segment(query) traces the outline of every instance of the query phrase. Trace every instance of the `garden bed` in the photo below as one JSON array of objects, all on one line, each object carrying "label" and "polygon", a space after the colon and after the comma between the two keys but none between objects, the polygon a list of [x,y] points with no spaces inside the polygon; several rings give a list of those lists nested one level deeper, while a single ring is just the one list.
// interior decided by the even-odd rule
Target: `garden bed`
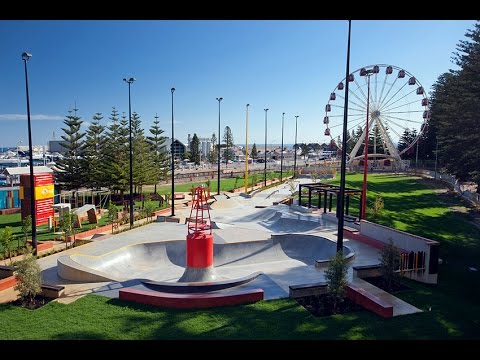
[{"label": "garden bed", "polygon": [[10,304],[14,306],[22,307],[30,310],[34,310],[39,308],[47,304],[54,299],[46,297],[39,295],[37,295],[33,300],[33,302],[26,302],[24,301],[20,298],[16,300],[9,303]]},{"label": "garden bed", "polygon": [[[296,301],[306,309],[313,315],[317,317],[330,316],[334,314],[334,305],[332,297],[328,294],[323,294],[319,295],[315,295],[296,298]],[[364,310],[362,306],[356,304],[352,301],[346,297],[339,302],[337,304],[336,314],[342,314]]]}]

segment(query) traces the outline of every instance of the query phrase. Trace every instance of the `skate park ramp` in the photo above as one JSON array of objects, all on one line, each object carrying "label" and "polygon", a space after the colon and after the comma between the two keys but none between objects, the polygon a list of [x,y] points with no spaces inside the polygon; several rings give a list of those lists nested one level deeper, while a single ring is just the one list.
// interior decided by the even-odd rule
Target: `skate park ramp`
[{"label": "skate park ramp", "polygon": [[[58,258],[58,273],[62,278],[73,281],[94,282],[109,280],[116,281],[124,281],[134,279],[143,279],[155,281],[177,281],[183,273],[186,261],[184,241],[162,241],[156,242],[134,244],[97,256],[74,254]],[[336,254],[336,243],[320,236],[300,234],[285,234],[283,235],[273,235],[271,239],[258,241],[246,241],[231,243],[214,244],[214,265],[220,278],[230,278],[235,275],[238,269],[238,276],[243,276],[249,272],[261,271],[268,275],[270,269],[313,266],[317,260],[328,260]],[[343,248],[346,255],[352,252],[347,246]]]},{"label": "skate park ramp", "polygon": [[332,222],[321,216],[314,216],[302,213],[297,213],[290,211],[289,207],[285,205],[279,205],[270,208],[266,208],[241,216],[215,216],[215,221],[213,221],[213,228],[220,229],[226,229],[231,227],[255,229],[264,231],[266,230],[272,233],[310,233],[322,231],[335,231],[337,227],[336,223]]}]

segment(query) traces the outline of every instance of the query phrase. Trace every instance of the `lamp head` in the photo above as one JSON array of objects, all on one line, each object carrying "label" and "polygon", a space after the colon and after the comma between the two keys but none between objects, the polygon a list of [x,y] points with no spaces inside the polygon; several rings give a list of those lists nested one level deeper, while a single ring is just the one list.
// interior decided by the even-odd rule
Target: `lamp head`
[{"label": "lamp head", "polygon": [[171,89],[171,93],[174,94],[172,93],[176,90],[173,86]]},{"label": "lamp head", "polygon": [[136,79],[132,77],[128,79],[126,78],[125,78],[122,80],[129,84],[132,84],[135,80],[136,82]]},{"label": "lamp head", "polygon": [[223,97],[219,97],[221,98],[216,98],[216,100],[220,102],[221,101],[223,100]]},{"label": "lamp head", "polygon": [[247,109],[250,105],[251,104],[246,104]]},{"label": "lamp head", "polygon": [[27,61],[32,57],[32,54],[25,52],[23,52],[22,55],[22,60]]},{"label": "lamp head", "polygon": [[270,109],[267,108],[263,110],[267,111],[266,112]]}]

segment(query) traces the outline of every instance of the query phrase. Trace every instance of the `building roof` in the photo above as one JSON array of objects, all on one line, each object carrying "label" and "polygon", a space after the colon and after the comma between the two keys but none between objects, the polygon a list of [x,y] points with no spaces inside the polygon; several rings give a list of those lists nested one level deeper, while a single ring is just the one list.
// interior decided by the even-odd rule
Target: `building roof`
[{"label": "building roof", "polygon": [[[12,176],[15,175],[30,174],[30,167],[28,166],[26,167],[8,167],[4,169],[3,174]],[[34,174],[47,173],[53,173],[52,169],[46,166],[34,166],[33,169]]]}]

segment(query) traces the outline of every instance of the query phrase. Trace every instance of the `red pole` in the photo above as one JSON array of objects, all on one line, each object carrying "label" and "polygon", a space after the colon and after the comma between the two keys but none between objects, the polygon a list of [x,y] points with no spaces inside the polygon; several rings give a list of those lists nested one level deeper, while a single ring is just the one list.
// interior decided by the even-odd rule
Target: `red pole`
[{"label": "red pole", "polygon": [[363,183],[362,206],[362,211],[361,218],[364,219],[366,218],[366,209],[367,187],[367,176],[368,164],[367,166],[368,160],[368,146],[369,130],[368,132],[369,126],[369,105],[370,83],[370,74],[367,74],[368,78],[367,93],[367,112],[366,121],[364,153],[365,154],[364,163],[364,176]]}]

